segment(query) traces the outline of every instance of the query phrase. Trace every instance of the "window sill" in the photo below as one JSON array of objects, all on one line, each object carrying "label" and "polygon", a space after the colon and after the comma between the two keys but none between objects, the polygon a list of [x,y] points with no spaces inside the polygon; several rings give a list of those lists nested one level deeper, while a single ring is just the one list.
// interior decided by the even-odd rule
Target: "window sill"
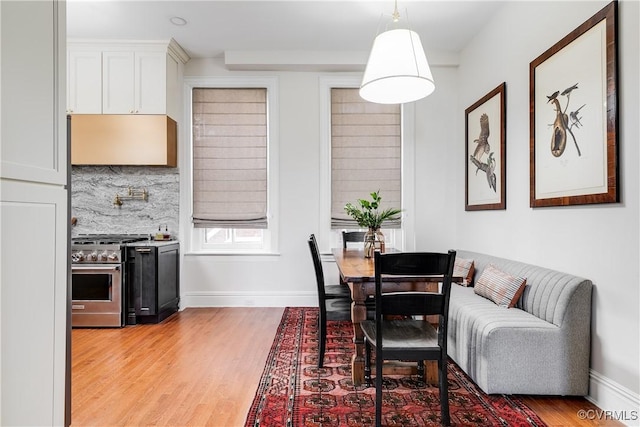
[{"label": "window sill", "polygon": [[196,256],[231,257],[279,257],[281,254],[278,252],[266,252],[234,251],[192,251],[184,254],[184,256]]}]

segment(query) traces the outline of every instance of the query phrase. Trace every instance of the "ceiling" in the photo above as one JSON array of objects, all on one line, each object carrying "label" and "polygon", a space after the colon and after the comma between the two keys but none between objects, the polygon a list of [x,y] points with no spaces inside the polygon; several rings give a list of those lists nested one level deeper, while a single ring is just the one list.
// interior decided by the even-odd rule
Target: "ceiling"
[{"label": "ceiling", "polygon": [[[394,6],[394,1],[346,0],[342,1],[320,0],[256,1],[234,0],[229,1],[145,0],[67,0],[67,34],[69,38],[150,40],[164,40],[175,39],[191,57],[219,57],[228,51],[368,51],[379,27],[381,32],[389,22]],[[406,25],[408,16],[409,27],[418,32],[427,53],[432,50],[456,53],[462,49],[505,1],[480,1],[440,0],[402,1],[397,4],[402,23]],[[187,23],[181,27],[169,22],[173,16],[183,18]]]}]

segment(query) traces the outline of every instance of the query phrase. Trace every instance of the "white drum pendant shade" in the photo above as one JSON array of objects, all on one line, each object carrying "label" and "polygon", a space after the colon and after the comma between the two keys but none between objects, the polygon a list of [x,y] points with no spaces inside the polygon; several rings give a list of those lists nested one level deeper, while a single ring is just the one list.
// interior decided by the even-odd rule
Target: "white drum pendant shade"
[{"label": "white drum pendant shade", "polygon": [[363,78],[359,93],[362,98],[370,102],[385,104],[395,104],[411,102],[427,96],[434,91],[435,87],[434,81],[418,34],[408,29],[395,29],[381,33],[375,38]]}]

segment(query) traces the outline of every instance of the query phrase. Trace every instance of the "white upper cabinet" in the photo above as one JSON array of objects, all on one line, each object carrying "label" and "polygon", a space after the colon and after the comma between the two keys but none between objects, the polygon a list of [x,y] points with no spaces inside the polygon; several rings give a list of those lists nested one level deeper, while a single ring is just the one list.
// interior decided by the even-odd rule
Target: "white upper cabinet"
[{"label": "white upper cabinet", "polygon": [[167,114],[167,61],[174,60],[166,54],[151,52],[141,52],[135,54],[134,79],[134,107],[136,113],[151,114]]},{"label": "white upper cabinet", "polygon": [[167,114],[166,80],[167,56],[165,52],[110,52],[103,52],[103,66],[102,109],[104,114]]},{"label": "white upper cabinet", "polygon": [[135,113],[134,88],[134,52],[102,52],[102,73],[103,77],[102,96],[102,114],[122,114]]},{"label": "white upper cabinet", "polygon": [[68,51],[68,72],[67,99],[67,114],[79,113],[92,114],[100,114],[102,111],[102,61],[101,52],[97,51],[78,51]]},{"label": "white upper cabinet", "polygon": [[167,44],[156,42],[106,42],[70,40],[68,44],[69,55],[68,92],[68,111],[73,114],[166,114],[172,116],[181,109],[176,101],[180,99],[179,93],[172,93],[180,89],[175,80],[180,78],[181,67],[190,57],[172,40]]}]

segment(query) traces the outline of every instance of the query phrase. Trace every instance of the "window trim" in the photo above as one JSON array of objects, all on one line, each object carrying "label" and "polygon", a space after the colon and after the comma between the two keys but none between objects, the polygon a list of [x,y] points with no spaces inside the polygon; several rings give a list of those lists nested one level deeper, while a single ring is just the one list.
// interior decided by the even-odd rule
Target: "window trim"
[{"label": "window trim", "polygon": [[[278,254],[279,216],[278,208],[279,204],[279,128],[278,81],[277,77],[260,76],[252,77],[184,77],[184,112],[183,141],[180,158],[181,178],[181,224],[187,253],[204,254],[239,255],[267,255]],[[204,228],[199,229],[193,226],[191,219],[193,211],[193,158],[192,121],[192,88],[267,88],[267,124],[268,128],[267,157],[267,206],[268,228],[264,230],[263,249],[233,247],[225,248],[207,248],[204,242]]]},{"label": "window trim", "polygon": [[[340,230],[331,230],[331,88],[359,88],[361,81],[360,76],[335,76],[320,76],[319,81],[320,125],[320,214],[318,232],[316,236],[321,252],[325,253],[330,252],[331,248],[340,246]],[[415,103],[402,104],[401,113],[402,156],[401,161],[402,209],[402,228],[394,230],[397,234],[394,239],[400,242],[399,250],[415,250],[415,114]]]}]

